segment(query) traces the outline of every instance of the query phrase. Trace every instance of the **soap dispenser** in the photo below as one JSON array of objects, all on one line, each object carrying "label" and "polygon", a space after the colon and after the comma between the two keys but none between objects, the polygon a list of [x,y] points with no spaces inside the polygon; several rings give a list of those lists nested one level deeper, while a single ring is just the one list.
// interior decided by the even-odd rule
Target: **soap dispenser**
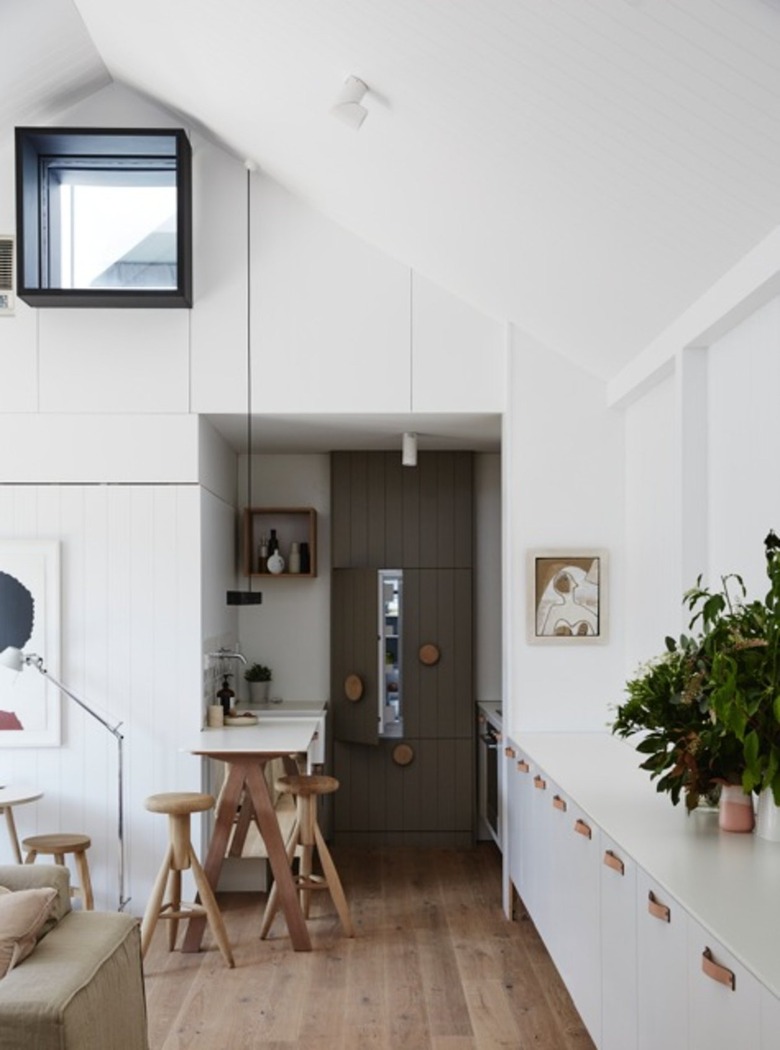
[{"label": "soap dispenser", "polygon": [[230,686],[228,680],[231,674],[224,674],[221,688],[217,691],[216,696],[217,700],[222,706],[225,718],[229,716],[235,694]]}]

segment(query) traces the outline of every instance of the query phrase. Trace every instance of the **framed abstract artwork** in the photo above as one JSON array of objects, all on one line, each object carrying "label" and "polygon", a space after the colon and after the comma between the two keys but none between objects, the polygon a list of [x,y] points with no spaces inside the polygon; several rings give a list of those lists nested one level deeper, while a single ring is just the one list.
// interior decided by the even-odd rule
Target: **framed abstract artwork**
[{"label": "framed abstract artwork", "polygon": [[[59,677],[60,649],[60,562],[58,541],[0,540],[0,652],[9,647],[40,655],[53,676]],[[0,666],[0,747],[30,747],[60,745],[60,691],[42,675],[29,671],[17,673]]]},{"label": "framed abstract artwork", "polygon": [[527,640],[533,644],[596,644],[605,642],[607,637],[607,555],[604,550],[571,548],[556,550],[533,550],[528,552],[528,589]]}]

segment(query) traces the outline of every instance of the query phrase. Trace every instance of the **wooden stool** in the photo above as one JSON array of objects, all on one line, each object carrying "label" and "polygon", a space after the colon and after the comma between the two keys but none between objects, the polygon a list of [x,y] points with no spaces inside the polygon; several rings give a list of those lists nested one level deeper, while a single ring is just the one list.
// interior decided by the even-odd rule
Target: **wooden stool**
[{"label": "wooden stool", "polygon": [[[153,795],[146,799],[145,806],[151,812],[169,814],[169,846],[156,880],[144,916],[141,930],[142,956],[146,955],[157,923],[160,918],[170,921],[169,934],[169,952],[175,948],[179,920],[205,915],[228,967],[234,968],[233,955],[223,920],[211,887],[192,846],[190,835],[190,814],[212,809],[215,801],[212,795],[193,792],[172,792]],[[191,867],[201,903],[186,904],[181,902],[181,872]],[[169,891],[169,902],[162,904],[167,884]]]},{"label": "wooden stool", "polygon": [[[338,779],[323,775],[289,775],[277,779],[278,790],[296,795],[296,819],[287,846],[288,859],[291,865],[297,849],[300,845],[299,870],[295,880],[304,917],[309,918],[310,891],[324,889],[329,890],[346,936],[354,937],[354,930],[344,891],[331,855],[321,833],[316,814],[318,796],[334,792],[339,788]],[[278,907],[277,884],[273,884],[266,907],[259,937],[266,938]],[[312,874],[312,860],[315,847],[318,853],[323,872],[322,876]]]},{"label": "wooden stool", "polygon": [[32,864],[39,854],[54,856],[55,863],[65,867],[65,855],[72,853],[79,874],[80,886],[71,886],[70,895],[81,897],[83,910],[94,910],[93,893],[86,851],[92,843],[88,836],[80,834],[52,834],[27,837],[21,843],[26,851],[25,864]]}]

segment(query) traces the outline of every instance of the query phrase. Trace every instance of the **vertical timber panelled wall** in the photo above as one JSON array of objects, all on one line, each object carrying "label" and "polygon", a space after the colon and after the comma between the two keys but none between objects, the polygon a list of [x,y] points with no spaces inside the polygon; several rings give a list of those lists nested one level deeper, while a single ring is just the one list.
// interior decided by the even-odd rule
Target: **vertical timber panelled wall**
[{"label": "vertical timber panelled wall", "polygon": [[[473,531],[473,456],[467,452],[420,452],[417,468],[402,467],[400,453],[332,453],[332,503],[331,702],[333,717],[333,767],[342,787],[334,797],[334,836],[341,843],[467,846],[473,842],[475,825],[472,591]],[[403,737],[384,738],[378,732],[379,659],[378,646],[378,569],[403,569],[402,628],[402,681]],[[357,702],[346,697],[345,680],[356,674],[362,683],[362,696]],[[429,643],[439,647],[438,663],[426,666],[419,658],[420,647]],[[413,757],[407,765],[398,764],[393,757],[398,744],[408,745]]]}]

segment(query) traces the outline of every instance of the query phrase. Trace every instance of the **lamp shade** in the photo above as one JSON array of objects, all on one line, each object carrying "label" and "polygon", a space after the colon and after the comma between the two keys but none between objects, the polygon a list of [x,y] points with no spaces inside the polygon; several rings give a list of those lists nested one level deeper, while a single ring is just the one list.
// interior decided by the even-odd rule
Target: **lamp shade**
[{"label": "lamp shade", "polygon": [[0,653],[0,666],[16,671],[21,671],[24,666],[24,654],[20,649],[13,647],[8,647]]},{"label": "lamp shade", "polygon": [[417,437],[416,433],[410,432],[403,433],[402,448],[402,465],[413,467],[417,465]]}]

